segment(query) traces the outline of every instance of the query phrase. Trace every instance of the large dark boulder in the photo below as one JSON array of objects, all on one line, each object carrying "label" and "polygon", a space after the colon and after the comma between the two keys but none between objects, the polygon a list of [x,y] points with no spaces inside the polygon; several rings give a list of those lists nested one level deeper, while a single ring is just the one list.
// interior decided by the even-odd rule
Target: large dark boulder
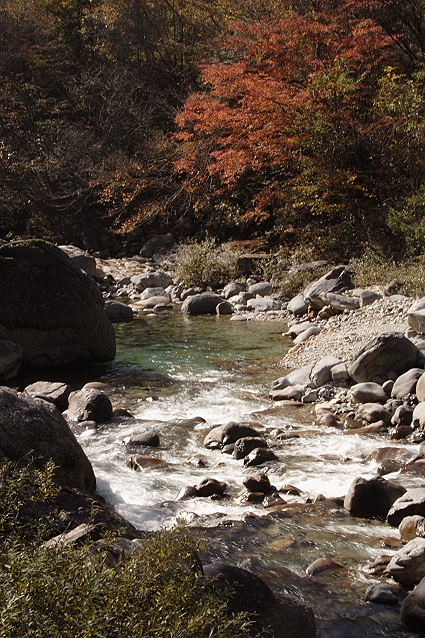
[{"label": "large dark boulder", "polygon": [[389,510],[395,501],[406,492],[404,487],[393,481],[389,481],[380,476],[368,480],[362,477],[355,479],[351,485],[344,501],[344,507],[349,511],[352,516],[385,520]]},{"label": "large dark boulder", "polygon": [[316,638],[316,626],[313,611],[301,601],[290,596],[276,597],[268,585],[259,577],[247,570],[223,563],[216,563],[204,566],[203,571],[207,580],[213,583],[215,587],[227,593],[227,609],[230,614],[245,612],[256,614],[257,616],[251,629],[252,635],[256,635],[266,628],[271,628],[274,638]]},{"label": "large dark boulder", "polygon": [[41,240],[20,241],[0,245],[0,280],[2,284],[2,301],[0,311],[0,338],[19,344],[23,350],[23,360],[34,365],[45,366],[64,364],[79,360],[85,360],[98,362],[112,360],[115,355],[115,337],[113,328],[104,311],[104,302],[99,288],[88,275],[75,265],[67,255],[56,246]]},{"label": "large dark boulder", "polygon": [[318,280],[308,285],[304,292],[304,298],[306,302],[317,308],[321,308],[328,304],[326,296],[329,293],[341,293],[353,288],[350,274],[345,267],[341,266],[331,270]]},{"label": "large dark boulder", "polygon": [[51,458],[56,465],[55,480],[62,486],[78,489],[94,493],[96,481],[91,464],[63,417],[55,405],[44,400],[28,398],[23,400],[14,390],[0,386],[0,458],[6,458],[16,461],[20,461],[26,457],[32,457],[37,466],[43,467]]},{"label": "large dark boulder", "polygon": [[425,579],[424,577],[413,590],[404,600],[401,607],[401,619],[409,630],[425,633]]},{"label": "large dark boulder", "polygon": [[215,314],[217,306],[225,300],[221,297],[213,293],[203,293],[199,294],[196,294],[186,298],[183,303],[181,309],[184,314],[192,315]]},{"label": "large dark boulder", "polygon": [[348,370],[350,376],[358,383],[369,381],[373,381],[375,377],[387,375],[390,372],[394,372],[400,375],[404,373],[415,366],[420,351],[410,340],[401,333],[384,333],[370,340],[365,347],[358,353]]}]

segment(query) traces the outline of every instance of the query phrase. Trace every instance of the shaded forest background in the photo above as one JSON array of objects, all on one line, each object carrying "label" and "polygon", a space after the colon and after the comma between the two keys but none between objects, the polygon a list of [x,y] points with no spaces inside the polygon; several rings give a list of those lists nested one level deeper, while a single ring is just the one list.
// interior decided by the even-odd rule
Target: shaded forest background
[{"label": "shaded forest background", "polygon": [[324,252],[350,256],[367,246],[378,246],[396,255],[425,253],[425,0],[339,0],[147,0],[0,0],[0,238],[33,235],[115,253],[127,237],[171,232],[176,239],[209,237],[221,241],[261,237],[271,246],[294,247],[305,243]]}]

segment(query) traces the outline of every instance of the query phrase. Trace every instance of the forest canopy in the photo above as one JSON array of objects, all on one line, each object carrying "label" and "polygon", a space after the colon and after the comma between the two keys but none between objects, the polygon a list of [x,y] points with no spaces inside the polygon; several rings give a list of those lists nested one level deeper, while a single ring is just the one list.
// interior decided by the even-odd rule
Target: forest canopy
[{"label": "forest canopy", "polygon": [[210,237],[221,240],[262,236],[272,243],[289,246],[308,241],[347,253],[364,244],[380,244],[399,252],[421,254],[425,247],[425,138],[424,109],[425,1],[367,0],[282,1],[190,0],[0,0],[1,75],[0,200],[0,236],[38,234],[59,242],[90,243],[90,237],[105,231],[122,237],[137,228],[147,234],[172,231],[178,237]]}]

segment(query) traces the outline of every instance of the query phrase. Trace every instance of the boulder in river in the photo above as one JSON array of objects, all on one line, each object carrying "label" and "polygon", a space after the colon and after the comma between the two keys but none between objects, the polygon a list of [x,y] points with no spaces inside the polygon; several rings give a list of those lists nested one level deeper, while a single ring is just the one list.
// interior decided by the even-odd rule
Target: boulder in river
[{"label": "boulder in river", "polygon": [[107,422],[111,420],[112,416],[112,405],[110,400],[105,393],[94,388],[87,388],[85,387],[80,390],[73,392],[69,396],[69,405],[65,415],[68,419],[76,421],[83,421],[92,420],[98,423]]},{"label": "boulder in river", "polygon": [[407,543],[406,545],[397,551],[391,559],[384,573],[389,575],[395,580],[405,587],[411,587],[419,583],[425,576],[425,538],[415,538]]},{"label": "boulder in river", "polygon": [[375,518],[385,520],[389,510],[395,501],[406,492],[404,487],[393,481],[389,481],[380,476],[368,480],[362,477],[355,479],[351,485],[347,494],[344,500],[344,507],[349,511],[351,515],[364,518]]},{"label": "boulder in river", "polygon": [[271,627],[274,638],[316,638],[316,625],[313,611],[304,603],[286,594],[277,598],[267,584],[260,578],[254,574],[244,569],[223,563],[214,563],[203,567],[204,574],[207,580],[226,594],[226,605],[229,614],[244,612],[255,614],[252,635],[256,635],[267,628]]},{"label": "boulder in river", "polygon": [[38,467],[43,467],[51,458],[56,465],[55,479],[59,485],[66,487],[73,487],[89,492],[94,492],[96,481],[91,464],[60,412],[53,403],[37,399],[19,397],[15,391],[8,388],[0,387],[0,457],[18,461],[31,456]]},{"label": "boulder in river", "polygon": [[425,488],[421,487],[413,488],[408,490],[395,501],[388,513],[387,519],[389,524],[396,527],[400,524],[404,517],[414,515],[425,516]]},{"label": "boulder in river", "polygon": [[53,403],[62,412],[68,407],[68,399],[71,392],[71,388],[68,384],[59,382],[38,381],[24,388],[24,393],[30,397],[37,398]]},{"label": "boulder in river", "polygon": [[405,626],[411,631],[423,633],[425,628],[425,576],[416,586],[413,590],[404,600],[401,607],[401,618]]},{"label": "boulder in river", "polygon": [[132,321],[133,319],[133,312],[132,308],[128,305],[114,300],[109,300],[105,302],[105,313],[108,318],[112,323]]},{"label": "boulder in river", "polygon": [[115,336],[113,328],[104,311],[104,302],[99,287],[88,275],[75,265],[67,255],[56,246],[41,240],[30,240],[1,244],[0,249],[0,278],[2,282],[2,304],[0,314],[0,338],[19,344],[23,351],[23,361],[40,366],[50,366],[69,363],[80,359],[98,362],[112,360],[115,355]]}]

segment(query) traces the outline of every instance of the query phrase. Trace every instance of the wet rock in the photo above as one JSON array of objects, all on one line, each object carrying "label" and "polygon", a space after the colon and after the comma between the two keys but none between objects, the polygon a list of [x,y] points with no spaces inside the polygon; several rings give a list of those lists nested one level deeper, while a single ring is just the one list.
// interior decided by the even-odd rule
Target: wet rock
[{"label": "wet rock", "polygon": [[222,437],[221,441],[223,445],[235,443],[238,439],[248,437],[260,437],[261,435],[252,427],[246,424],[233,422],[231,422],[223,426],[222,433]]},{"label": "wet rock", "polygon": [[127,458],[126,462],[126,466],[138,472],[148,469],[152,469],[166,467],[168,464],[163,460],[158,458],[136,454],[131,456]]},{"label": "wet rock", "polygon": [[334,571],[338,569],[343,569],[344,566],[328,558],[322,557],[317,559],[307,567],[306,572],[308,576],[314,577],[323,572],[328,571]]},{"label": "wet rock", "polygon": [[300,323],[295,323],[291,326],[289,328],[285,336],[289,336],[293,339],[304,332],[306,330],[310,328],[316,328],[320,326],[315,322],[308,321],[304,321]]},{"label": "wet rock", "polygon": [[413,432],[413,428],[411,426],[403,425],[399,425],[391,434],[390,436],[391,440],[401,440],[407,438]]},{"label": "wet rock", "polygon": [[398,374],[402,374],[414,366],[415,366],[419,352],[418,348],[407,338],[402,333],[384,333],[379,336],[373,338],[357,355],[355,359],[348,369],[350,376],[358,383],[369,381],[373,381],[374,377],[385,375],[392,371]]},{"label": "wet rock", "polygon": [[98,285],[84,272],[57,246],[41,240],[3,243],[0,247],[0,278],[2,282],[2,308],[0,326],[0,339],[19,344],[23,351],[23,361],[39,366],[55,366],[82,360],[99,362],[112,360],[115,355],[115,336],[113,328],[104,311],[104,301]]},{"label": "wet rock", "polygon": [[313,367],[313,365],[308,365],[290,373],[284,377],[281,377],[273,382],[271,388],[274,391],[280,390],[292,385],[303,385],[313,387],[310,377]]},{"label": "wet rock", "polygon": [[234,449],[233,453],[234,457],[238,460],[245,458],[250,452],[256,448],[267,448],[267,443],[263,439],[256,437],[244,437],[237,440],[234,445]]},{"label": "wet rock", "polygon": [[261,448],[257,447],[248,454],[244,459],[244,465],[247,467],[261,465],[262,463],[279,460],[277,456],[273,452],[273,451],[267,448]]},{"label": "wet rock", "polygon": [[377,471],[380,476],[393,472],[398,471],[402,468],[411,457],[410,451],[397,447],[384,447],[376,450],[367,457],[367,462],[375,462],[377,465]]},{"label": "wet rock", "polygon": [[225,300],[221,297],[213,293],[202,293],[190,296],[185,299],[182,305],[181,311],[185,314],[192,315],[215,314],[217,305]]},{"label": "wet rock", "polygon": [[205,578],[221,591],[226,592],[227,608],[229,614],[244,612],[258,614],[251,631],[253,636],[265,629],[271,627],[275,638],[316,638],[316,627],[313,611],[302,602],[287,595],[281,595],[278,600],[266,583],[254,574],[243,569],[222,563],[215,563],[203,567]]},{"label": "wet rock", "polygon": [[425,579],[424,577],[404,600],[401,607],[401,619],[405,626],[411,631],[423,633],[425,626]]},{"label": "wet rock", "polygon": [[0,456],[19,461],[32,454],[37,467],[43,467],[51,458],[56,465],[55,479],[60,486],[73,487],[89,492],[94,492],[96,482],[91,464],[63,417],[56,406],[43,400],[29,398],[25,399],[18,397],[17,393],[7,388],[0,388]]},{"label": "wet rock", "polygon": [[296,385],[291,385],[279,390],[271,390],[269,394],[272,399],[276,401],[284,400],[295,401],[300,401],[307,389],[307,387],[303,385],[295,384]]},{"label": "wet rock", "polygon": [[355,479],[351,485],[347,494],[344,500],[344,508],[349,511],[351,515],[364,518],[377,518],[384,521],[393,503],[406,492],[404,487],[393,481],[389,481],[380,476],[368,480],[362,477]]},{"label": "wet rock", "polygon": [[406,543],[413,539],[417,537],[425,537],[425,516],[414,515],[412,516],[406,516],[401,522],[399,526],[399,530],[402,541]]},{"label": "wet rock", "polygon": [[62,412],[68,407],[68,398],[71,392],[71,387],[65,383],[55,382],[39,381],[25,387],[24,392],[27,395],[33,398],[39,398],[54,404]]},{"label": "wet rock", "polygon": [[5,340],[0,340],[0,379],[4,379],[4,380],[13,378],[17,375],[23,359],[23,351],[21,345]]},{"label": "wet rock", "polygon": [[407,543],[406,545],[397,551],[390,561],[384,573],[389,575],[395,580],[405,587],[411,587],[419,583],[425,576],[425,538],[415,538]]},{"label": "wet rock", "polygon": [[182,488],[177,496],[175,500],[177,501],[181,501],[189,499],[198,496],[197,489],[193,486],[187,486],[183,488]]},{"label": "wet rock", "polygon": [[170,297],[167,295],[163,296],[153,296],[143,300],[138,301],[133,304],[134,308],[143,309],[152,309],[158,306],[169,306],[170,302]]},{"label": "wet rock", "polygon": [[392,555],[381,555],[376,559],[372,562],[364,566],[363,570],[371,575],[378,576],[382,576],[385,572],[386,569],[389,563],[392,558]]},{"label": "wet rock", "polygon": [[418,380],[416,386],[416,393],[418,401],[421,402],[425,401],[425,371]]},{"label": "wet rock", "polygon": [[110,399],[101,391],[94,388],[84,387],[82,389],[71,393],[68,399],[68,409],[63,413],[69,420],[82,421],[93,420],[97,423],[101,423],[110,421],[112,417],[112,405]]},{"label": "wet rock", "polygon": [[[166,290],[162,287],[151,287],[147,288],[141,293],[140,298],[141,300],[145,300],[149,299],[153,297],[164,297],[168,299],[169,300],[171,299],[170,294],[166,292]],[[170,288],[170,285],[169,287],[166,288]]]},{"label": "wet rock", "polygon": [[230,303],[226,301],[221,301],[216,307],[216,314],[219,315],[229,315],[233,314],[234,310],[233,305]]},{"label": "wet rock", "polygon": [[112,323],[132,321],[133,319],[133,311],[131,307],[123,303],[117,301],[109,300],[105,302],[105,313],[108,318]]},{"label": "wet rock", "polygon": [[408,490],[399,498],[394,502],[390,510],[389,510],[387,519],[389,524],[396,527],[400,524],[404,517],[414,515],[425,516],[425,488],[418,487],[420,488],[413,488]]},{"label": "wet rock", "polygon": [[123,439],[123,443],[128,447],[139,447],[143,446],[150,447],[159,447],[160,443],[160,439],[158,434],[153,432],[146,432],[144,433],[136,434]]},{"label": "wet rock", "polygon": [[202,497],[207,497],[215,495],[223,495],[227,488],[227,483],[218,481],[216,479],[210,478],[205,478],[195,487],[197,496]]},{"label": "wet rock", "polygon": [[388,397],[383,388],[379,384],[372,382],[364,382],[353,385],[350,390],[351,395],[354,401],[358,403],[384,403],[387,401]]},{"label": "wet rock", "polygon": [[270,480],[265,472],[259,471],[246,477],[243,481],[243,485],[251,492],[260,492],[264,495],[270,493],[271,487]]},{"label": "wet rock", "polygon": [[398,604],[399,600],[397,596],[386,586],[381,584],[369,586],[366,591],[364,597],[364,601],[393,606]]}]

